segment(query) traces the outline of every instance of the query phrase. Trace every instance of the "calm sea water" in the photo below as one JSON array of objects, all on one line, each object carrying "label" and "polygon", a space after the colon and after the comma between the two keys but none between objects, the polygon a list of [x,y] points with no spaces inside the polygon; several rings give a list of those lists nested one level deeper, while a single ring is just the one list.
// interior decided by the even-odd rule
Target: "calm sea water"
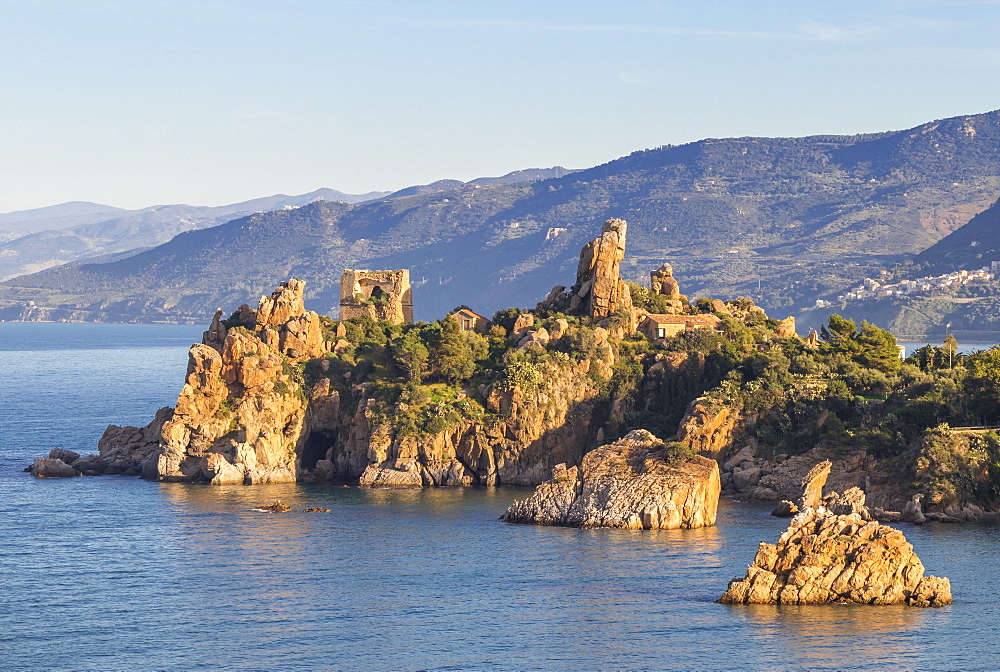
[{"label": "calm sea water", "polygon": [[[956,604],[936,611],[893,607],[733,607],[714,604],[731,577],[743,574],[760,540],[774,541],[786,523],[769,516],[767,506],[722,502],[718,526],[702,530],[644,532],[509,526],[496,521],[511,500],[526,493],[516,489],[448,489],[397,492],[301,485],[217,487],[154,483],[119,477],[35,480],[20,469],[55,446],[91,453],[106,423],[144,424],[158,407],[172,403],[183,379],[187,345],[201,335],[192,327],[0,323],[0,670],[423,670],[814,669],[997,669],[1000,665],[1000,572],[1000,530],[991,527],[903,526],[930,573],[951,577]],[[263,514],[249,509],[279,497],[296,508],[327,506],[331,514]]]}]

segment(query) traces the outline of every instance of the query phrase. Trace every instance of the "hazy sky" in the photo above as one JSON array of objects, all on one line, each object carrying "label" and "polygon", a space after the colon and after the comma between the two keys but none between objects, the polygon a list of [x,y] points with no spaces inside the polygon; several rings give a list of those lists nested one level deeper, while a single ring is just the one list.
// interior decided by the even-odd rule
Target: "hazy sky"
[{"label": "hazy sky", "polygon": [[471,179],[532,167],[588,167],[645,148],[712,137],[867,132],[907,128],[929,120],[1000,108],[1000,1],[788,1],[505,1],[144,0],[0,0],[0,213],[81,199],[130,208],[163,203],[222,204],[275,193],[303,193],[324,186],[352,193],[393,189],[443,178]]}]

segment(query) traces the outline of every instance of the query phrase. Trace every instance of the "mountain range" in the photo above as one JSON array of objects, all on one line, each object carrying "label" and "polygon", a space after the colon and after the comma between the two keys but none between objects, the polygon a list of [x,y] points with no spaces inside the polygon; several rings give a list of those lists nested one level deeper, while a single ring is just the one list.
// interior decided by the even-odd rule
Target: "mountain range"
[{"label": "mountain range", "polygon": [[604,219],[618,216],[629,221],[628,250],[622,270],[629,279],[642,280],[664,261],[671,262],[686,294],[750,297],[773,313],[791,313],[894,264],[913,258],[956,230],[1000,197],[1000,111],[933,121],[908,130],[845,136],[713,139],[640,151],[592,168],[560,174],[526,173],[507,182],[438,183],[355,204],[319,201],[296,208],[248,215],[215,227],[182,233],[165,244],[104,263],[74,263],[0,283],[0,316],[4,319],[67,319],[123,321],[204,321],[217,306],[253,300],[279,279],[296,276],[308,279],[307,296],[315,309],[336,314],[339,277],[344,268],[410,268],[417,318],[438,318],[460,303],[485,314],[508,305],[533,306],[554,285],[571,283],[580,246],[595,235]]}]

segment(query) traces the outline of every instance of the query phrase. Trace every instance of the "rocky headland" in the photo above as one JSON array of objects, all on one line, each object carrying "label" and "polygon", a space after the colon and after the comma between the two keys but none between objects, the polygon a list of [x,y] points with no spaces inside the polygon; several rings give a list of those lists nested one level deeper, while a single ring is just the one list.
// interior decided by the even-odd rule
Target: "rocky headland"
[{"label": "rocky headland", "polygon": [[[645,430],[634,430],[620,440],[588,452],[579,466],[556,465],[550,479],[539,485],[531,497],[513,502],[502,518],[505,522],[589,528],[662,529],[691,528],[715,525],[720,487],[718,465],[714,460],[688,454],[683,444],[666,444]],[[681,455],[671,455],[679,446]]]},{"label": "rocky headland", "polygon": [[[803,477],[817,464],[830,459],[828,501],[863,492],[871,517],[884,521],[995,520],[1000,492],[1000,439],[988,433],[964,433],[933,422],[967,408],[981,414],[992,400],[988,366],[941,369],[923,361],[901,363],[891,333],[839,318],[804,340],[796,334],[794,319],[773,320],[748,299],[687,301],[667,263],[651,271],[649,287],[625,282],[620,275],[628,227],[622,219],[606,221],[599,236],[582,248],[574,285],[555,287],[534,310],[502,310],[490,320],[463,308],[475,320],[409,324],[406,309],[393,312],[396,319],[374,319],[366,309],[338,322],[305,309],[303,280],[286,281],[254,308],[244,304],[227,318],[219,310],[200,343],[190,349],[187,373],[175,407],[161,409],[146,427],[108,427],[94,456],[57,451],[29,468],[40,478],[125,473],[155,480],[213,483],[337,482],[392,488],[508,484],[534,487],[552,478],[554,469],[581,472],[585,454],[641,428],[718,463],[722,496],[795,504]],[[367,306],[411,305],[404,271],[355,272],[349,299]]]}]

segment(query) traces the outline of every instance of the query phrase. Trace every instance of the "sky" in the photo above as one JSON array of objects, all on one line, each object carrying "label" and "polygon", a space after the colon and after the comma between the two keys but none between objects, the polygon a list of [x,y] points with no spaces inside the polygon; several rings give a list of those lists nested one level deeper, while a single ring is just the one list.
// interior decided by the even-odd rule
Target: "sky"
[{"label": "sky", "polygon": [[710,137],[845,134],[905,129],[931,120],[1000,109],[1000,0],[884,0],[821,2],[646,0],[589,1],[306,0],[0,0],[0,213],[80,200],[127,208],[173,203],[219,205],[277,193],[300,194],[325,186],[349,193],[392,190],[445,178],[466,180],[534,167],[585,168],[640,150]]}]

